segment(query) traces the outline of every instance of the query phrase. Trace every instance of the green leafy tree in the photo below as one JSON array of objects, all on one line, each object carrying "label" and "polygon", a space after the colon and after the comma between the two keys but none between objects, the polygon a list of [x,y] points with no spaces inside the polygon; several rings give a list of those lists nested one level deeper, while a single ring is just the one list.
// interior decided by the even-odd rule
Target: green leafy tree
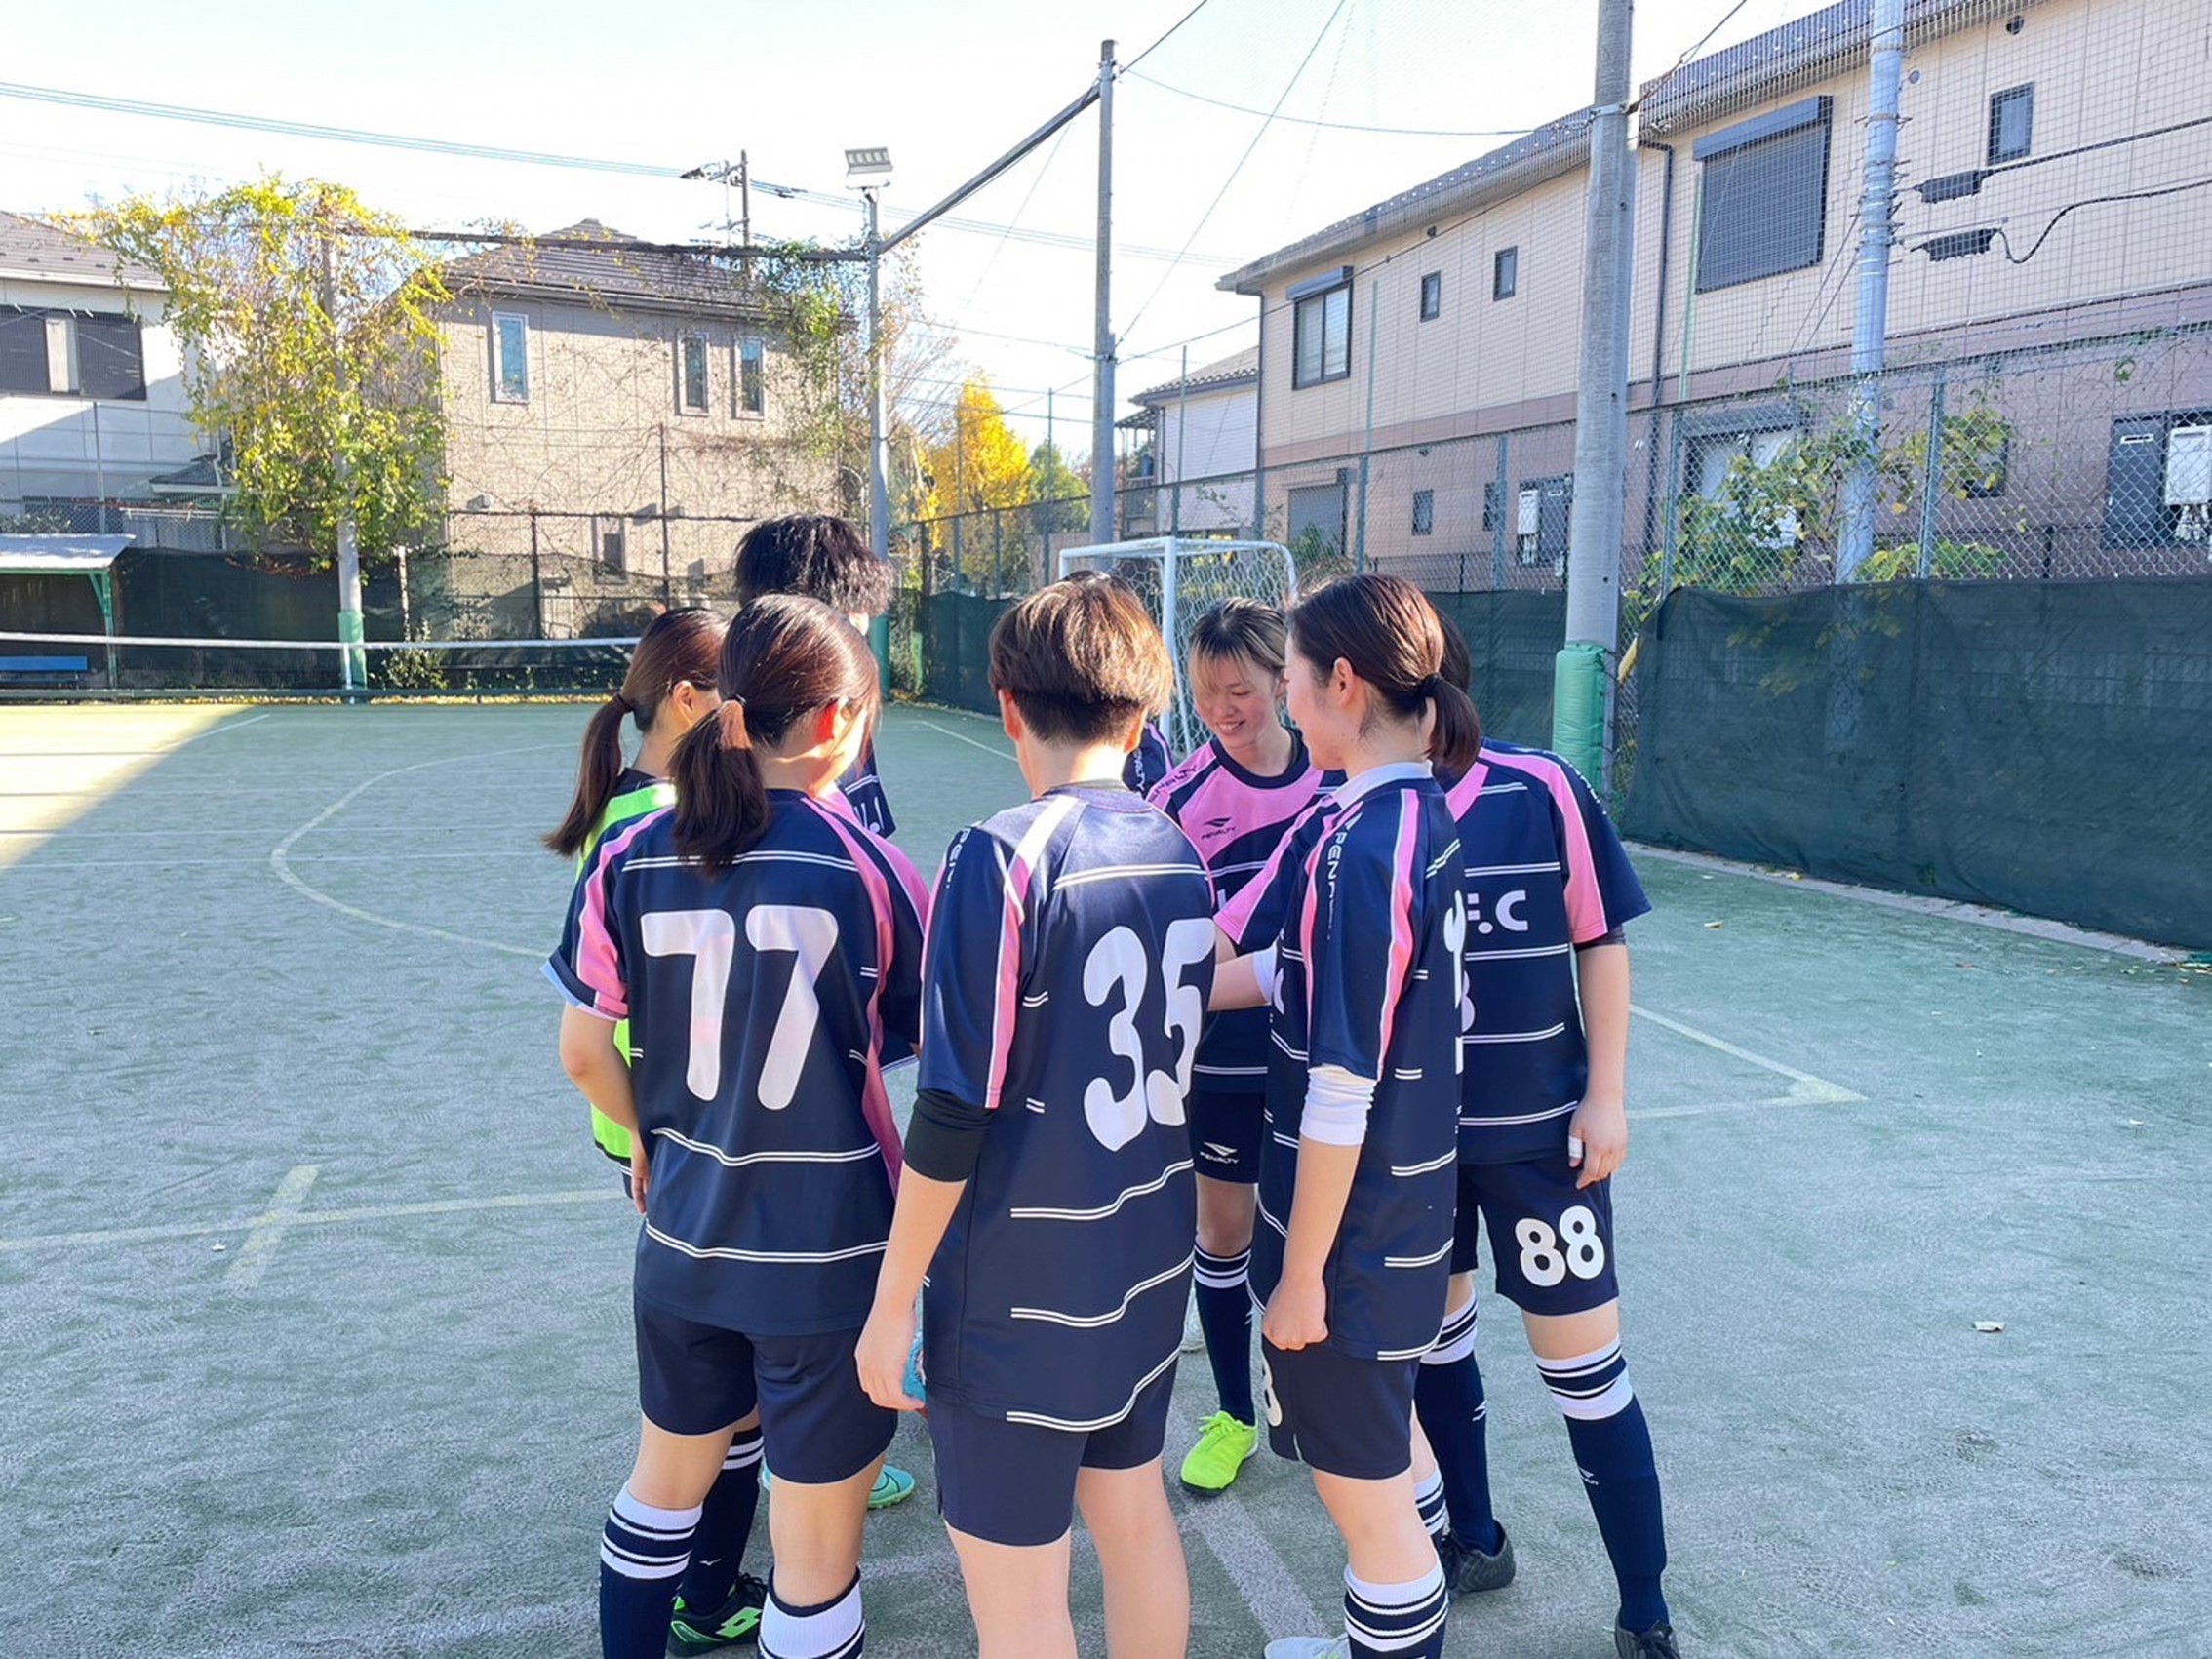
[{"label": "green leafy tree", "polygon": [[374,211],[341,184],[269,178],[214,194],[158,201],[138,196],[77,217],[76,226],[128,261],[155,271],[169,292],[167,321],[185,350],[184,384],[192,418],[209,440],[226,439],[227,512],[255,540],[301,546],[327,558],[336,552],[340,524],[351,519],[365,559],[387,554],[431,531],[443,510],[444,410],[439,385],[441,333],[434,308],[449,297],[432,264],[397,218]]},{"label": "green leafy tree", "polygon": [[1047,440],[1040,443],[1030,452],[1027,495],[1033,505],[1032,516],[1040,535],[1070,533],[1084,529],[1088,523],[1087,482],[1065,461],[1056,445]]}]

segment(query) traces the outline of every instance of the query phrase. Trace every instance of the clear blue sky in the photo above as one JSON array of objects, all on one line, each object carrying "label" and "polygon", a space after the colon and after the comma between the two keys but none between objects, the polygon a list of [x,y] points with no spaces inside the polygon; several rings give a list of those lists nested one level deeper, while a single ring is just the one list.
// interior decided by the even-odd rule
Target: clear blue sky
[{"label": "clear blue sky", "polygon": [[[1187,11],[1191,0],[632,0],[628,5],[396,0],[373,8],[226,0],[192,8],[132,0],[102,9],[97,30],[66,7],[14,8],[3,78],[14,82],[494,145],[684,167],[748,150],[756,178],[840,192],[845,146],[889,144],[898,165],[889,205],[918,211],[1018,139],[1093,78],[1100,38],[1116,37],[1126,63]],[[1124,255],[1116,264],[1115,322],[1127,349],[1119,387],[1126,394],[1174,376],[1180,340],[1227,327],[1190,346],[1194,365],[1249,343],[1254,303],[1214,291],[1224,261],[1247,259],[1489,148],[1589,100],[1596,0],[1211,0],[1117,93],[1117,243],[1191,253],[1192,263]],[[0,99],[0,208],[51,211],[134,189],[163,192],[276,171],[335,178],[425,225],[514,221],[540,232],[588,217],[649,238],[690,238],[722,217],[722,192],[714,185],[415,154]],[[943,375],[986,371],[1031,442],[1042,435],[1047,386],[1070,450],[1086,448],[1092,279],[1089,254],[938,228],[918,243],[928,308],[959,339]],[[1095,123],[1087,119],[962,209],[964,217],[1089,238],[1095,215]],[[1636,74],[1659,74],[1725,17],[1716,48],[1814,9],[1806,0],[1685,1],[1641,0]],[[755,232],[765,236],[849,236],[856,214],[755,195]],[[1349,131],[1218,108],[1182,93],[1318,122],[1432,130],[1412,137]],[[1256,134],[1257,147],[1214,205]]]}]

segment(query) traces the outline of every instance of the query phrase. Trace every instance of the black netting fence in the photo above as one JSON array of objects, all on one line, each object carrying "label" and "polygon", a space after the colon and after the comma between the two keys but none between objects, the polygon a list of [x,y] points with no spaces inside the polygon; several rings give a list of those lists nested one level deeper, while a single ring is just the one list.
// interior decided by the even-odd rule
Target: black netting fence
[{"label": "black netting fence", "polygon": [[2212,718],[2212,579],[2061,582],[1889,583],[1752,599],[1682,590],[1666,600],[1645,637],[1639,672],[1640,741],[1623,822],[1633,836],[1815,874],[2007,908],[2190,947],[2212,944],[2212,775],[2203,736]]}]

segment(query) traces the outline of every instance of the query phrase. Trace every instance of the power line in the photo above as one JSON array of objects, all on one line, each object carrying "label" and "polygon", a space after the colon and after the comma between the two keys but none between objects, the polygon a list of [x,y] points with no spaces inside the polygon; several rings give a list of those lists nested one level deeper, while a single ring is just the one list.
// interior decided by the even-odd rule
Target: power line
[{"label": "power line", "polygon": [[[1387,126],[1335,121],[1277,113],[1272,119],[1284,124],[1325,130],[1387,136],[1449,138],[1521,138],[1534,129],[1468,130]],[[1266,117],[1270,112],[1175,86],[1149,75],[1136,75],[1132,77],[1168,93],[1236,113]]]},{"label": "power line", "polygon": [[1126,75],[1129,73],[1143,60],[1162,46],[1202,11],[1210,0],[1199,0],[1163,33],[1120,69],[1119,74]]},{"label": "power line", "polygon": [[1352,0],[1338,0],[1276,101],[1208,206],[1200,217],[1184,246],[1126,326],[1131,332],[1163,291],[1174,270],[1220,205],[1270,128],[1277,113],[1294,91],[1298,82]]}]

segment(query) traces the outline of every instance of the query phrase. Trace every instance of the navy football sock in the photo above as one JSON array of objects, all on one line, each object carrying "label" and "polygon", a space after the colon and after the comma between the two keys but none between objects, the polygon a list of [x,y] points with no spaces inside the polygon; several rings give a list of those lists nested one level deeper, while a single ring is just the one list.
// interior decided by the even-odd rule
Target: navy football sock
[{"label": "navy football sock", "polygon": [[682,1581],[681,1594],[687,1610],[707,1615],[723,1605],[735,1587],[756,1517],[763,1436],[757,1425],[736,1432],[720,1475],[702,1506],[691,1561]]},{"label": "navy football sock", "polygon": [[1620,1586],[1620,1624],[1632,1632],[1641,1632],[1671,1621],[1660,1584],[1667,1560],[1662,1503],[1651,1440],[1641,1404],[1636,1400],[1618,1341],[1599,1351],[1567,1362],[1539,1361],[1539,1367],[1564,1416],[1590,1502]]},{"label": "navy football sock", "polygon": [[696,1507],[684,1511],[663,1510],[641,1503],[625,1487],[615,1500],[604,1528],[600,1575],[600,1623],[603,1659],[661,1659],[667,1642],[673,1605],[687,1563],[700,1511]]},{"label": "navy football sock", "polygon": [[1448,1590],[1440,1565],[1423,1579],[1409,1584],[1380,1585],[1364,1582],[1347,1571],[1344,1602],[1349,1650],[1354,1659],[1442,1659],[1449,1613]]},{"label": "navy football sock", "polygon": [[1462,1542],[1486,1554],[1495,1554],[1502,1542],[1492,1508],[1486,1450],[1486,1400],[1475,1355],[1476,1305],[1472,1298],[1463,1311],[1448,1317],[1437,1344],[1423,1360],[1417,1373],[1415,1401],[1419,1422],[1434,1450],[1443,1481],[1452,1531]]},{"label": "navy football sock", "polygon": [[1201,1248],[1196,1253],[1194,1279],[1198,1313],[1222,1410],[1248,1425],[1256,1424],[1251,1378],[1251,1306],[1247,1278],[1250,1248],[1233,1256],[1215,1256]]}]

